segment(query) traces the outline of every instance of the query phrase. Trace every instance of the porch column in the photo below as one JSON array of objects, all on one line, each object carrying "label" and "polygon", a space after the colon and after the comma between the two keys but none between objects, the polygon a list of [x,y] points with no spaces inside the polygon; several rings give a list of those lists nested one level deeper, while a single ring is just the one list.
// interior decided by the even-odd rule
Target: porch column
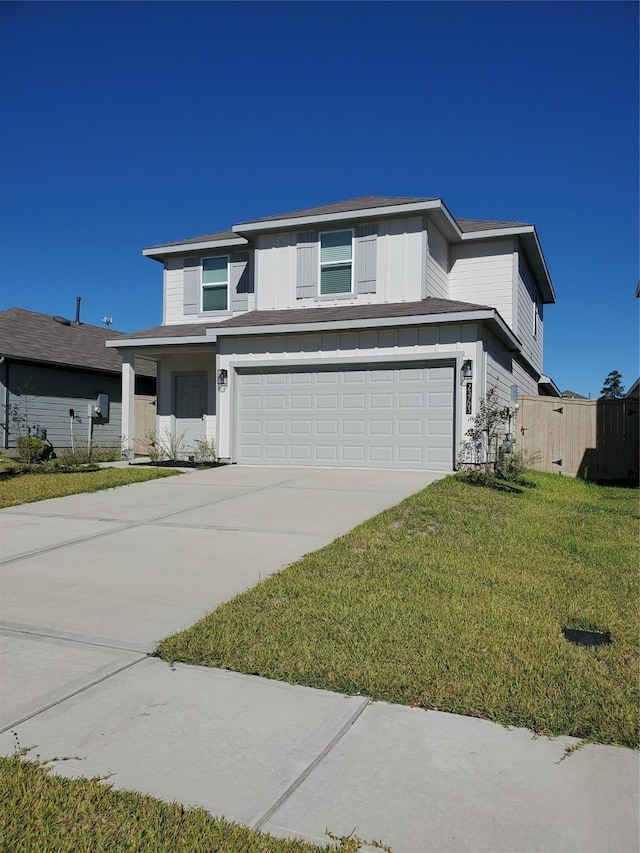
[{"label": "porch column", "polygon": [[134,356],[125,352],[122,356],[122,456],[126,459],[134,459],[135,424],[135,377]]}]

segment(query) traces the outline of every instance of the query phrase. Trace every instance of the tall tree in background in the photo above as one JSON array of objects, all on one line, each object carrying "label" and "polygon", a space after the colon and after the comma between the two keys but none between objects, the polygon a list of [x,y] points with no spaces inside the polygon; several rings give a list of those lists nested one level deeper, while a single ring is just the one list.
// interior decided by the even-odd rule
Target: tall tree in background
[{"label": "tall tree in background", "polygon": [[622,376],[617,370],[612,370],[605,379],[601,394],[601,398],[612,399],[622,398],[626,392],[621,382]]}]

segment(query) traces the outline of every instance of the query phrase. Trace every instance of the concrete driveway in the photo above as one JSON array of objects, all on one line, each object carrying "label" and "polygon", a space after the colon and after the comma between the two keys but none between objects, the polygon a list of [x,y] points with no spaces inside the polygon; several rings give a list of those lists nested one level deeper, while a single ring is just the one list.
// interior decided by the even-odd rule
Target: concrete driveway
[{"label": "concrete driveway", "polygon": [[509,730],[484,720],[391,705],[214,669],[167,664],[146,654],[164,636],[190,624],[228,598],[443,475],[413,472],[232,467],[96,493],[46,501],[1,511],[0,594],[0,754],[12,753],[17,739],[43,756],[79,756],[55,761],[55,771],[67,775],[108,775],[112,785],[207,808],[215,814],[281,835],[327,842],[326,832],[382,839],[398,853],[553,851],[559,853],[638,853],[638,755],[630,750],[590,744],[562,760],[573,738],[535,738],[526,730]]},{"label": "concrete driveway", "polygon": [[229,466],[111,490],[44,501],[3,510],[0,516],[1,651],[9,665],[3,667],[0,729],[140,658],[167,635],[188,626],[223,602],[308,552],[316,550],[359,523],[421,489],[443,475],[419,472]]}]

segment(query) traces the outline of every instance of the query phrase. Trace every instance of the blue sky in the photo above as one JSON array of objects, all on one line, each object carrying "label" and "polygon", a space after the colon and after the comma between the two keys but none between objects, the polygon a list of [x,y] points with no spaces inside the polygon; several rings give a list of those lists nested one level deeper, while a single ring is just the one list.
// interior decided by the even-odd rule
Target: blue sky
[{"label": "blue sky", "polygon": [[103,316],[113,316],[114,328],[129,331],[161,323],[161,267],[140,255],[143,246],[224,229],[238,221],[363,195],[442,197],[454,216],[535,222],[559,301],[545,312],[545,371],[561,387],[598,397],[606,373],[617,368],[628,388],[638,375],[638,76],[638,6],[635,2],[215,3],[12,3],[0,3],[1,110],[4,129],[1,156],[0,308],[15,306],[73,317],[77,294],[83,297],[83,320],[99,325]]}]

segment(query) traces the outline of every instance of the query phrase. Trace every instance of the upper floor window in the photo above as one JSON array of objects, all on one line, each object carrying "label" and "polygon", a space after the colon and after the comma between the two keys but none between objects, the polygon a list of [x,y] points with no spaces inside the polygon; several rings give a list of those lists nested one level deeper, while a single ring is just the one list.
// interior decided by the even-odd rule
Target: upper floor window
[{"label": "upper floor window", "polygon": [[228,256],[202,258],[202,311],[223,311],[228,310],[228,291],[229,287]]},{"label": "upper floor window", "polygon": [[350,229],[345,231],[329,232],[320,235],[320,295],[329,294],[352,293],[352,285],[353,233]]}]

